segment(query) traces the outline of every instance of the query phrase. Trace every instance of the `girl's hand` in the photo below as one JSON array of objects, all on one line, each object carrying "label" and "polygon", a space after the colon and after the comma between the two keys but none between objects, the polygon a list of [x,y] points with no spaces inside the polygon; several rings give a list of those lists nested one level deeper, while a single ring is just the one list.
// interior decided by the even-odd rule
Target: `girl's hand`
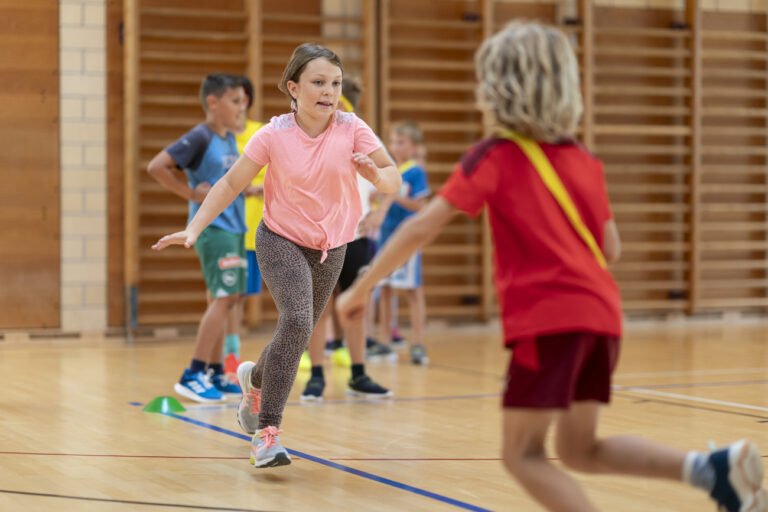
[{"label": "girl's hand", "polygon": [[183,231],[164,236],[155,243],[152,247],[153,250],[160,251],[171,245],[182,245],[187,248],[190,248],[196,242],[197,236],[185,230]]},{"label": "girl's hand", "polygon": [[381,179],[378,168],[371,158],[362,153],[354,153],[351,159],[357,171],[361,176],[369,181],[375,186]]}]

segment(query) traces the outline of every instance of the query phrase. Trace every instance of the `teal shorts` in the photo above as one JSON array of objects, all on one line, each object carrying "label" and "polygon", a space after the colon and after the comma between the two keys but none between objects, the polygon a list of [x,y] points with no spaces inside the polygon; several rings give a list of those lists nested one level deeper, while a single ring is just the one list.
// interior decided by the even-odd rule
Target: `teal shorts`
[{"label": "teal shorts", "polygon": [[247,265],[245,257],[244,234],[236,234],[217,227],[208,226],[199,236],[194,246],[198,256],[207,288],[213,298],[225,297],[245,292],[246,287],[246,271]]}]

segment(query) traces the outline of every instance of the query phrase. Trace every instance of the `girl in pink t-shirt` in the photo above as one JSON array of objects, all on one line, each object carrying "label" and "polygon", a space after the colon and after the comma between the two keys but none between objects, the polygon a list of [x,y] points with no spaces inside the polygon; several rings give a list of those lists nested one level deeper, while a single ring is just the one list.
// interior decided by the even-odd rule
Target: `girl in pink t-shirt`
[{"label": "girl in pink t-shirt", "polygon": [[290,457],[278,438],[282,413],[295,378],[302,353],[338,279],[348,242],[352,241],[362,214],[357,178],[358,173],[385,194],[397,192],[401,184],[400,174],[370,128],[354,114],[335,111],[341,93],[342,63],[335,53],[319,45],[303,44],[296,49],[282,76],[279,88],[290,97],[292,112],[274,118],[251,138],[240,158],[211,190],[186,230],[161,238],[153,248],[159,250],[173,244],[191,247],[202,230],[244,189],[265,165],[271,167],[264,184],[264,217],[256,232],[256,255],[262,275],[277,305],[279,316],[273,339],[264,349],[257,363],[243,362],[238,369],[238,380],[244,394],[238,410],[238,421],[246,432],[253,433],[251,463],[258,468],[290,464]]}]

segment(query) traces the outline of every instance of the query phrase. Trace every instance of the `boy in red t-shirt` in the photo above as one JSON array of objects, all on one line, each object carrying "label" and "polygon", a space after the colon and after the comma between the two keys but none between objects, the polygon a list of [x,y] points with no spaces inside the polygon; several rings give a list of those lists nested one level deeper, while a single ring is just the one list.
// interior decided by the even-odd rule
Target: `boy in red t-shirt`
[{"label": "boy in red t-shirt", "polygon": [[[359,315],[374,285],[430,240],[459,212],[475,216],[487,205],[495,244],[495,281],[501,309],[506,346],[513,348],[503,400],[503,462],[528,493],[550,511],[597,511],[576,481],[547,460],[544,443],[550,424],[557,422],[556,449],[564,466],[587,473],[608,473],[682,480],[705,490],[727,512],[768,511],[761,456],[753,444],[743,440],[711,453],[686,452],[632,436],[596,438],[600,404],[609,402],[612,376],[618,357],[622,318],[619,291],[604,263],[617,261],[620,251],[618,232],[610,210],[601,163],[573,140],[582,110],[577,64],[570,44],[562,32],[534,24],[513,22],[483,44],[477,53],[478,99],[486,121],[506,132],[504,137],[486,139],[469,150],[439,193],[421,212],[403,224],[356,283],[336,300],[342,322]],[[550,164],[559,187],[551,185],[544,168]]]}]

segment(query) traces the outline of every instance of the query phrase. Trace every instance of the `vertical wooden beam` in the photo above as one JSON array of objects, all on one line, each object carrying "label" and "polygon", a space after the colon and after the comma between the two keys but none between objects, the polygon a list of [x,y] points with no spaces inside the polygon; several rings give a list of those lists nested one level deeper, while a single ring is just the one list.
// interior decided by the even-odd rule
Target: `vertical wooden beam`
[{"label": "vertical wooden beam", "polygon": [[[482,275],[481,318],[484,322],[490,320],[494,313],[495,298],[493,259],[493,243],[488,212],[487,207],[482,214],[482,236],[481,241]],[[482,29],[483,41],[493,35],[495,31],[494,0],[482,0],[482,20],[483,24]],[[484,137],[490,136],[489,127],[483,126]]]},{"label": "vertical wooden beam", "polygon": [[700,0],[686,0],[686,21],[690,29],[690,38],[689,42],[690,54],[689,68],[691,79],[690,86],[691,90],[690,99],[690,181],[689,214],[690,221],[689,286],[690,292],[688,314],[696,313],[700,294],[701,228],[700,209],[701,191],[702,135],[702,17]]},{"label": "vertical wooden beam", "polygon": [[124,9],[124,117],[125,121],[124,154],[125,161],[124,170],[124,268],[125,302],[126,309],[125,322],[127,334],[130,340],[133,330],[137,327],[138,305],[139,256],[138,245],[139,240],[138,225],[138,183],[139,161],[138,148],[139,62],[140,58],[139,51],[140,26],[139,9],[140,0],[125,0]]},{"label": "vertical wooden beam", "polygon": [[379,5],[379,20],[380,24],[379,39],[380,84],[379,95],[379,133],[383,138],[387,137],[390,122],[389,101],[390,90],[389,49],[389,26],[390,0],[380,0]]},{"label": "vertical wooden beam", "polygon": [[594,48],[594,9],[593,0],[578,0],[578,14],[581,21],[581,35],[579,39],[581,48],[582,93],[584,109],[582,119],[582,142],[589,150],[594,151],[594,72],[595,65]]},{"label": "vertical wooden beam", "polygon": [[247,74],[254,86],[254,93],[253,104],[251,114],[256,119],[263,122],[264,109],[263,104],[262,55],[262,4],[261,0],[244,0],[246,9],[248,16],[247,28],[248,32],[248,43],[247,52],[248,56],[247,69]]},{"label": "vertical wooden beam", "polygon": [[364,69],[362,70],[363,76],[363,95],[362,102],[365,107],[364,112],[364,116],[368,124],[376,130],[378,126],[378,115],[376,106],[378,102],[377,85],[377,75],[376,71],[378,64],[377,59],[376,44],[377,38],[376,13],[374,0],[362,0],[362,24],[361,28],[363,35],[363,61]]}]

